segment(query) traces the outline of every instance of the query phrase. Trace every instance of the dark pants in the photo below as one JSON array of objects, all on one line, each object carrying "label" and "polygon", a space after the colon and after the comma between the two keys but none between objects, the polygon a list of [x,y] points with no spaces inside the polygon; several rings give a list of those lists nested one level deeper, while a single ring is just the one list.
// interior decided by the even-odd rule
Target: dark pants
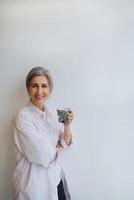
[{"label": "dark pants", "polygon": [[62,180],[61,180],[57,187],[58,191],[58,200],[66,200],[65,194],[63,186],[63,184]]}]

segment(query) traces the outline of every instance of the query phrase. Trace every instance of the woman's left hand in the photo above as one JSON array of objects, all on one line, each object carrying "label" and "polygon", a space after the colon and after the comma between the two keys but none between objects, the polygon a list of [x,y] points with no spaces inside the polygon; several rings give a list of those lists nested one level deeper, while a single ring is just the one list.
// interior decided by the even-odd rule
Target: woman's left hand
[{"label": "woman's left hand", "polygon": [[72,122],[74,118],[74,114],[71,110],[71,112],[68,112],[67,120],[63,123],[66,125],[70,125]]}]

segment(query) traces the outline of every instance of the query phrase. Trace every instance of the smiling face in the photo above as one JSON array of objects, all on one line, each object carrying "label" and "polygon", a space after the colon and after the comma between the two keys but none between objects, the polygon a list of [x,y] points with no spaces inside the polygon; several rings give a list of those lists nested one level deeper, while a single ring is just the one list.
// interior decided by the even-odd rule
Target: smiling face
[{"label": "smiling face", "polygon": [[30,99],[34,105],[38,107],[41,110],[43,110],[43,106],[45,101],[48,99],[50,92],[48,80],[45,76],[39,75],[41,76],[34,76],[31,80],[29,85],[28,88],[27,88]]}]

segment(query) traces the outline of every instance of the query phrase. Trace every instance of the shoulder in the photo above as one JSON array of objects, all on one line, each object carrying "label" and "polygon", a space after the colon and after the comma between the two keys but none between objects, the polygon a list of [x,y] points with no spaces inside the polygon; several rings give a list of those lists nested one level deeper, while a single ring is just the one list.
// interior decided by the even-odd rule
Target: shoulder
[{"label": "shoulder", "polygon": [[14,118],[14,121],[17,123],[19,123],[25,120],[26,122],[27,120],[30,121],[32,120],[32,113],[29,107],[29,105],[28,107],[27,105],[23,107],[19,109],[19,110]]}]

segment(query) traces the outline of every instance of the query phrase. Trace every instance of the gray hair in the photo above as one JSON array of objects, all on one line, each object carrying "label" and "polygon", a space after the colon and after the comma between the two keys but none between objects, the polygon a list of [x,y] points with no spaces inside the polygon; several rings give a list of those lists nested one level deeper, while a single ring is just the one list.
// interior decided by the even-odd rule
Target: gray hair
[{"label": "gray hair", "polygon": [[53,87],[53,82],[50,72],[46,69],[42,67],[35,67],[31,69],[28,74],[26,78],[26,86],[28,89],[31,80],[32,80],[33,77],[38,76],[45,76],[47,78],[50,90],[50,93],[52,91]]}]

